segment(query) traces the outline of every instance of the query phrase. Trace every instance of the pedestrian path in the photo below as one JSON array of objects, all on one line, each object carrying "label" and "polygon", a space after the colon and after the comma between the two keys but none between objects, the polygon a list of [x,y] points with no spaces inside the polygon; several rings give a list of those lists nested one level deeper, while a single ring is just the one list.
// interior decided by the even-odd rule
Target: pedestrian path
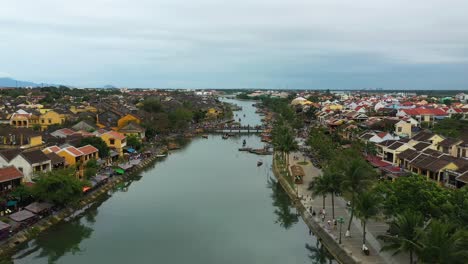
[{"label": "pedestrian path", "polygon": [[[363,231],[360,219],[354,218],[351,224],[351,237],[345,237],[345,233],[349,222],[350,213],[346,205],[346,200],[342,197],[335,197],[335,204],[334,208],[335,220],[343,216],[344,222],[342,225],[342,244],[346,251],[348,252],[362,263],[386,263],[390,264],[407,263],[409,259],[405,254],[392,256],[392,252],[380,252],[383,242],[377,239],[377,235],[384,234],[388,229],[388,224],[379,221],[369,220],[366,226],[366,245],[371,253],[367,256],[362,253]],[[290,165],[298,165],[303,167],[305,174],[303,180],[303,184],[297,185],[298,194],[302,202],[306,208],[311,209],[316,212],[315,220],[338,241],[340,234],[339,222],[336,227],[333,225],[332,206],[330,194],[325,198],[325,217],[322,223],[322,218],[319,213],[323,206],[323,200],[322,196],[312,197],[312,192],[307,189],[310,182],[321,174],[321,170],[313,166],[309,160],[306,166],[298,164],[298,162],[304,161],[304,156],[300,153],[290,153]],[[296,155],[297,159],[293,159]],[[330,226],[327,222],[330,221]]]}]

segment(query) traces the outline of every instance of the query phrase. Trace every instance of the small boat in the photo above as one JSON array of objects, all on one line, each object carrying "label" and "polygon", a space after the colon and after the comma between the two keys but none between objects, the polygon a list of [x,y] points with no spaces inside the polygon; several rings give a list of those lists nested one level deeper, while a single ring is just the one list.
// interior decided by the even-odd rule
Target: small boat
[{"label": "small boat", "polygon": [[223,139],[227,139],[230,137],[228,136],[230,135],[226,134],[222,136]]},{"label": "small boat", "polygon": [[241,118],[239,118],[239,122],[241,122]]},{"label": "small boat", "polygon": [[202,138],[208,139],[208,135],[202,135]]},{"label": "small boat", "polygon": [[167,154],[157,154],[156,157],[158,158],[162,158],[167,156]]},{"label": "small boat", "polygon": [[246,140],[244,138],[243,142],[243,146],[247,145],[246,144]]},{"label": "small boat", "polygon": [[246,117],[245,113],[243,116],[244,117]]},{"label": "small boat", "polygon": [[261,161],[260,159],[258,162],[257,160],[257,165],[258,167],[262,165],[263,163],[262,159]]},{"label": "small boat", "polygon": [[253,149],[249,147],[242,147],[244,148],[240,148],[237,150],[242,151],[250,151]]}]

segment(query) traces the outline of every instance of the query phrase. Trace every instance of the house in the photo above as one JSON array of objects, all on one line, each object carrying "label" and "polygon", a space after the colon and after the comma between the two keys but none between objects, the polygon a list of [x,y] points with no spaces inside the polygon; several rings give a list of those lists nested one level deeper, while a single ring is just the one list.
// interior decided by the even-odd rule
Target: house
[{"label": "house", "polygon": [[0,126],[0,149],[9,148],[16,148],[27,149],[41,146],[43,143],[42,138],[42,134],[29,128],[17,128],[6,126]]},{"label": "house", "polygon": [[412,124],[409,122],[402,120],[401,120],[395,124],[395,134],[401,137],[411,137],[412,135]]},{"label": "house", "polygon": [[67,116],[64,111],[58,110],[52,110],[45,113],[40,116],[40,122],[41,130],[46,130],[49,126],[54,125],[59,125],[64,124],[67,118]]},{"label": "house", "polygon": [[43,172],[47,172],[51,170],[51,161],[43,152],[39,150],[25,151],[12,149],[0,151],[0,166],[14,166],[24,174],[23,180],[27,182],[31,182],[34,177],[37,173]]},{"label": "house", "polygon": [[448,154],[454,157],[457,157],[458,153],[458,149],[457,146],[464,142],[460,139],[451,138],[447,138],[438,143],[437,148],[438,151]]},{"label": "house", "polygon": [[23,177],[23,173],[15,167],[13,166],[10,166],[6,167],[0,168],[0,193],[4,193],[4,192],[15,188],[15,187],[20,185]]},{"label": "house", "polygon": [[63,129],[59,129],[49,134],[51,135],[58,138],[65,138],[74,134],[75,133],[77,133],[73,130],[68,128],[61,128]]},{"label": "house", "polygon": [[428,131],[422,131],[420,132],[411,138],[410,143],[411,144],[414,142],[428,142],[430,143],[436,148],[441,141],[445,139],[445,137],[439,135]]},{"label": "house", "polygon": [[52,170],[53,169],[60,169],[65,167],[65,159],[62,157],[58,155],[54,152],[51,152],[46,154],[46,155],[51,161]]},{"label": "house", "polygon": [[39,116],[35,114],[27,112],[23,110],[18,110],[10,116],[10,123],[9,121],[10,126],[17,128],[31,128],[35,125],[38,125],[39,121]]},{"label": "house", "polygon": [[97,129],[95,126],[85,121],[81,121],[70,128],[74,129],[72,130],[78,131],[82,130],[83,131],[93,132],[94,131]]},{"label": "house", "polygon": [[126,114],[118,119],[117,124],[118,129],[120,129],[126,126],[130,123],[134,123],[139,124],[141,123],[141,119],[138,117],[132,114]]},{"label": "house", "polygon": [[47,154],[52,152],[65,159],[66,165],[83,165],[91,159],[99,159],[98,153],[98,149],[91,145],[88,145],[77,148],[73,146],[66,146],[63,148],[56,146],[52,146],[44,149],[43,152]]},{"label": "house", "polygon": [[400,139],[399,136],[395,135],[390,134],[392,133],[384,132],[380,132],[369,138],[369,141],[375,143],[379,143],[388,140],[398,140]]},{"label": "house", "polygon": [[97,117],[96,124],[98,128],[104,128],[117,129],[118,127],[118,122],[124,115],[121,113],[115,110],[109,109],[97,114]]},{"label": "house", "polygon": [[113,149],[119,153],[119,156],[123,156],[123,150],[125,146],[126,148],[126,138],[124,135],[114,131],[109,131],[100,135],[101,139],[106,142],[107,146],[112,149]]},{"label": "house", "polygon": [[145,129],[136,123],[134,122],[130,122],[125,126],[119,129],[118,132],[122,134],[126,137],[131,136],[136,136],[138,139],[143,140],[145,137]]},{"label": "house", "polygon": [[387,140],[376,144],[377,148],[378,155],[381,157],[383,161],[387,161],[393,165],[397,165],[397,155],[404,151],[408,149],[412,149],[411,145],[405,142],[397,140]]}]

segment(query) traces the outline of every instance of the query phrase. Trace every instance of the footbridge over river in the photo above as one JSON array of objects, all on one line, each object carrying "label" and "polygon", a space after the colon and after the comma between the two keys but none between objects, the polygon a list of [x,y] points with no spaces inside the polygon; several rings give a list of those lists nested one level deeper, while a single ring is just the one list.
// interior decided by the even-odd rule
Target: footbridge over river
[{"label": "footbridge over river", "polygon": [[208,133],[263,133],[265,127],[261,126],[224,126],[222,127],[205,128],[204,131]]}]

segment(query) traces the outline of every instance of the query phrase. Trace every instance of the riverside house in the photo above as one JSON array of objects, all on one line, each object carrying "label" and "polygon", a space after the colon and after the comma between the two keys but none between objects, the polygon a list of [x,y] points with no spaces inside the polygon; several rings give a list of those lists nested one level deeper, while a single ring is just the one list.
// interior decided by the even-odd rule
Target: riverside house
[{"label": "riverside house", "polygon": [[123,150],[126,146],[126,137],[123,135],[117,132],[113,131],[110,131],[100,134],[101,139],[104,140],[108,147],[114,150],[118,153],[119,153],[119,156],[123,156]]},{"label": "riverside house", "polygon": [[29,128],[17,128],[6,126],[0,126],[0,149],[9,148],[14,148],[27,149],[36,147],[40,147],[43,143],[42,138],[42,134]]},{"label": "riverside house", "polygon": [[38,150],[26,151],[22,151],[18,149],[0,150],[0,166],[4,167],[7,166],[14,166],[23,173],[25,182],[31,182],[34,177],[36,173],[51,171],[51,161],[42,151]]}]

